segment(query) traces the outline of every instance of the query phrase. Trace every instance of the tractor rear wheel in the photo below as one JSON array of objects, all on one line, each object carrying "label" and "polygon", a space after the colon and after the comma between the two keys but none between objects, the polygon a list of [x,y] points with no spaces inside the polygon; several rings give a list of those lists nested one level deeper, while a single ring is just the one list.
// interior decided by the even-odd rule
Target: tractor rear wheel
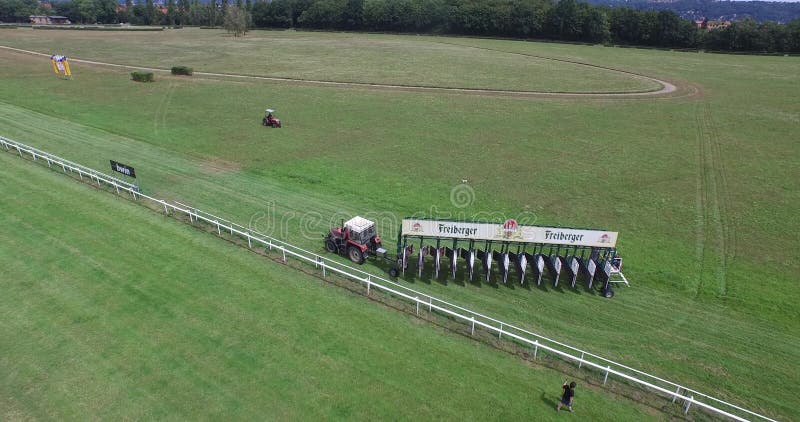
[{"label": "tractor rear wheel", "polygon": [[365,260],[364,254],[361,249],[354,246],[350,246],[348,249],[348,255],[351,261],[357,264],[363,264]]},{"label": "tractor rear wheel", "polygon": [[331,239],[330,238],[325,241],[325,248],[328,252],[333,253],[338,253],[338,249],[335,242]]},{"label": "tractor rear wheel", "polygon": [[390,277],[394,277],[392,278],[398,277],[399,273],[399,270],[396,268],[394,267],[390,269],[388,273]]}]

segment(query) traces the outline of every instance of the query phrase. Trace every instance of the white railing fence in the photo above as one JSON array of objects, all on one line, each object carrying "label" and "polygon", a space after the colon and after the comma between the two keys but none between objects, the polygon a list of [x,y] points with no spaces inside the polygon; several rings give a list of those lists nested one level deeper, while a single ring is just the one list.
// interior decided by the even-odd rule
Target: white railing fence
[{"label": "white railing fence", "polygon": [[284,263],[290,258],[312,265],[321,271],[324,278],[330,273],[361,283],[366,289],[367,295],[373,290],[382,291],[415,305],[418,314],[421,307],[466,324],[474,336],[475,328],[482,328],[494,333],[500,338],[510,339],[532,350],[535,360],[540,350],[548,352],[569,362],[595,369],[604,374],[603,385],[612,375],[644,388],[661,393],[673,402],[681,400],[684,413],[688,413],[691,406],[695,405],[718,415],[745,422],[749,417],[775,422],[771,418],[665,379],[661,378],[543,336],[412,289],[385,278],[303,249],[182,203],[172,203],[141,193],[137,186],[95,170],[85,167],[4,137],[0,136],[0,146],[8,151],[15,152],[21,157],[28,155],[35,161],[45,160],[49,167],[58,166],[66,173],[77,173],[82,181],[86,176],[100,187],[113,188],[119,195],[121,191],[137,200],[145,200],[163,210],[164,214],[178,213],[188,216],[191,222],[203,222],[216,229],[218,235],[226,234],[246,240],[249,248],[260,247],[281,253]]}]

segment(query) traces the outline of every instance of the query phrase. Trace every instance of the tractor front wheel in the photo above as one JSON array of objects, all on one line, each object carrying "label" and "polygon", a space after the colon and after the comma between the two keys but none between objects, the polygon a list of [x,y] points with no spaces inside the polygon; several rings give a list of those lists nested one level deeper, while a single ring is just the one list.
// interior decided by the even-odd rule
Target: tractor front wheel
[{"label": "tractor front wheel", "polygon": [[351,245],[348,249],[348,253],[349,259],[353,262],[357,264],[363,264],[365,260],[365,256],[361,249]]},{"label": "tractor front wheel", "polygon": [[325,241],[325,248],[328,252],[333,253],[338,253],[338,249],[335,242],[331,239],[330,238]]}]

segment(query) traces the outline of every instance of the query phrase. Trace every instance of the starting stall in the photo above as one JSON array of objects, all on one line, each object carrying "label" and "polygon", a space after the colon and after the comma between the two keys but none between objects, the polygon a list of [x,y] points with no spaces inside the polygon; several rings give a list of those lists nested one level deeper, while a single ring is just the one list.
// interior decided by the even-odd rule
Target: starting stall
[{"label": "starting stall", "polygon": [[[590,289],[600,286],[604,297],[613,297],[612,283],[629,283],[622,272],[622,259],[617,252],[616,245],[618,233],[604,230],[519,225],[513,218],[501,223],[455,221],[407,218],[402,221],[397,242],[397,267],[392,270],[393,275],[409,272],[413,263],[413,272],[420,278],[426,270],[436,279],[443,273],[455,279],[460,268],[466,272],[463,276],[469,280],[528,283],[539,285],[547,281],[556,287],[576,288],[582,282]],[[425,264],[432,261],[432,265]]]}]

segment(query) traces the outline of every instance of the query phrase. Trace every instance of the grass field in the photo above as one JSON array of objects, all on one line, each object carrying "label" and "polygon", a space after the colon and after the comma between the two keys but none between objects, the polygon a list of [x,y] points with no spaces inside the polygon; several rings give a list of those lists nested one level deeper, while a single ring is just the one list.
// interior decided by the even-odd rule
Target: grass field
[{"label": "grass field", "polygon": [[[220,213],[306,247],[321,250],[320,236],[334,215],[374,213],[394,217],[429,211],[535,216],[538,223],[609,228],[621,232],[620,244],[633,285],[608,302],[584,290],[536,289],[458,281],[406,279],[412,286],[746,406],[773,416],[794,419],[799,402],[791,385],[799,377],[797,272],[798,220],[793,214],[800,202],[796,180],[800,68],[798,58],[726,56],[488,40],[432,38],[435,45],[474,45],[468,59],[491,64],[502,51],[569,59],[638,72],[677,83],[694,96],[618,100],[565,98],[533,99],[314,87],[298,84],[161,77],[154,85],[130,83],[124,71],[76,65],[74,81],[55,80],[45,60],[0,51],[0,126],[2,134],[102,169],[110,158],[136,165],[144,190]],[[119,63],[166,66],[189,63],[198,70],[256,72],[262,56],[225,56],[207,65],[181,57],[181,63],[170,63],[159,43],[149,55],[124,42],[128,34],[71,34],[68,55]],[[331,38],[339,36],[383,48],[384,56],[405,55],[411,63],[428,37],[266,33],[255,39],[277,38],[291,51],[294,36],[298,46],[326,56]],[[397,83],[412,80],[421,85],[444,85],[443,79],[461,73],[460,86],[486,86],[466,76],[469,65],[455,65],[445,56],[425,74],[408,69],[374,80],[367,64],[361,80]],[[233,41],[216,31],[186,30],[164,32],[168,46],[198,35],[209,50],[227,48]],[[0,44],[46,51],[53,35],[14,30]],[[450,204],[450,190],[466,178],[477,194],[470,207],[457,209]],[[266,105],[278,108],[286,127],[272,131],[257,125]],[[581,76],[559,70],[530,84],[556,79],[552,86],[579,86]],[[331,79],[357,75],[358,65],[328,63]],[[532,86],[499,72],[498,82],[524,88]],[[514,55],[518,67],[538,60]],[[315,64],[286,59],[300,70]],[[91,53],[101,38],[106,45],[101,53]],[[595,74],[592,90],[606,78]]]},{"label": "grass field", "polygon": [[[527,367],[514,357],[455,335],[445,335],[430,326],[370,304],[359,296],[332,289],[319,280],[254,255],[198,231],[5,154],[0,154],[0,179],[3,183],[0,247],[0,264],[4,270],[0,307],[0,374],[0,417],[4,420],[49,419],[194,419],[453,419],[498,420],[523,418],[554,419],[561,373],[535,366]],[[580,416],[600,419],[609,410],[629,420],[651,417],[653,411],[590,388],[580,390]]]},{"label": "grass field", "polygon": [[[254,31],[247,38],[241,39],[221,35],[218,31],[189,29],[156,33],[112,33],[99,37],[80,33],[85,31],[65,31],[60,36],[44,35],[37,31],[17,30],[4,34],[3,44],[45,51],[57,50],[70,56],[102,61],[112,57],[120,64],[138,66],[147,65],[167,68],[179,63],[207,71],[306,79],[472,88],[582,92],[589,91],[618,92],[652,90],[660,87],[652,82],[633,78],[616,72],[596,69],[569,63],[497,52],[477,50],[468,46],[449,44],[445,38],[416,41],[412,37],[398,38],[393,36],[334,33],[299,33],[288,31]],[[146,62],[136,48],[119,49],[120,43],[130,46],[147,45]]]}]

